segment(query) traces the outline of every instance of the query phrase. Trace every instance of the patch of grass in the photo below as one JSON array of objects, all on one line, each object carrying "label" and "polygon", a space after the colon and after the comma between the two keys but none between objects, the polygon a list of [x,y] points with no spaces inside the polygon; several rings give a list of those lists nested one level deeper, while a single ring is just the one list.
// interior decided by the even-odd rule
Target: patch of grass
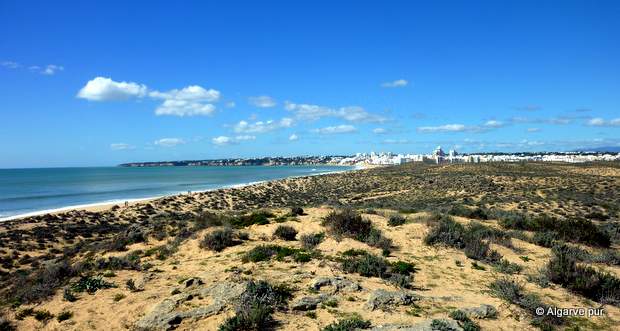
[{"label": "patch of grass", "polygon": [[57,316],[57,320],[60,322],[71,319],[73,316],[73,312],[69,311],[63,311]]},{"label": "patch of grass", "polygon": [[325,237],[325,233],[321,232],[319,233],[318,233],[302,235],[300,239],[303,247],[308,250],[313,249],[323,241]]},{"label": "patch of grass", "polygon": [[268,211],[256,211],[250,214],[238,216],[239,217],[234,217],[228,220],[231,226],[238,228],[247,227],[253,225],[262,225],[269,224],[269,219],[275,217],[275,215]]},{"label": "patch of grass", "polygon": [[275,236],[281,239],[289,241],[294,241],[298,232],[297,231],[296,229],[290,226],[284,225],[279,225],[274,232],[274,236]]},{"label": "patch of grass", "polygon": [[524,268],[520,265],[515,263],[510,262],[506,259],[502,259],[502,260],[494,265],[495,270],[502,273],[507,274],[511,274],[509,275],[520,273],[523,269]]},{"label": "patch of grass", "polygon": [[317,317],[317,315],[315,311],[309,311],[304,314],[304,316],[305,316],[312,319],[316,319]]},{"label": "patch of grass", "polygon": [[281,285],[272,285],[264,281],[255,282],[251,281],[246,285],[246,289],[237,302],[235,309],[235,316],[227,319],[219,328],[220,331],[264,330],[270,328],[274,323],[272,315],[276,309],[284,309],[287,301],[292,297],[291,291],[288,287]]},{"label": "patch of grass", "polygon": [[371,322],[362,318],[361,316],[356,315],[351,317],[344,319],[339,320],[330,324],[321,330],[324,331],[354,331],[360,329],[367,329],[371,327]]},{"label": "patch of grass", "polygon": [[0,311],[0,330],[5,331],[11,331],[15,330],[15,326],[9,319],[5,317],[4,313]]},{"label": "patch of grass", "polygon": [[300,206],[296,206],[291,208],[290,213],[291,216],[300,216],[307,215],[304,212],[303,208],[299,207]]},{"label": "patch of grass", "polygon": [[74,302],[78,300],[78,299],[75,295],[71,289],[71,288],[68,287],[63,290],[63,299],[68,302]]},{"label": "patch of grass", "polygon": [[472,269],[477,270],[481,270],[483,271],[487,269],[483,266],[478,264],[477,262],[473,261],[471,264]]},{"label": "patch of grass", "polygon": [[448,212],[449,215],[458,216],[464,217],[470,219],[485,220],[489,219],[486,211],[478,207],[472,208],[458,204],[460,205],[453,205]]},{"label": "patch of grass", "polygon": [[552,231],[546,231],[544,232],[538,232],[534,233],[533,238],[532,236],[531,242],[537,245],[548,248],[552,247],[559,239],[559,235],[556,232]]},{"label": "patch of grass", "polygon": [[328,300],[323,302],[322,304],[323,308],[327,307],[331,307],[333,308],[338,307],[338,301],[334,298],[332,298]]},{"label": "patch of grass", "polygon": [[478,331],[480,330],[480,326],[469,318],[466,313],[460,310],[454,310],[449,314],[450,318],[451,318],[457,321],[460,327],[461,326],[462,327],[464,331]]}]

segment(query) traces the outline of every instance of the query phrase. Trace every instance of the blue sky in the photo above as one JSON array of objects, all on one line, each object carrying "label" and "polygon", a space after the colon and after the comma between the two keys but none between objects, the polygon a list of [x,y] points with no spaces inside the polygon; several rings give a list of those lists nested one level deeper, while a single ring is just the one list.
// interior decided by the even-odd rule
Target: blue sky
[{"label": "blue sky", "polygon": [[365,151],[428,152],[437,145],[465,152],[488,151],[546,151],[620,145],[620,1],[354,1],[80,1],[0,1],[0,167],[91,166],[136,161],[317,154],[348,154]]}]

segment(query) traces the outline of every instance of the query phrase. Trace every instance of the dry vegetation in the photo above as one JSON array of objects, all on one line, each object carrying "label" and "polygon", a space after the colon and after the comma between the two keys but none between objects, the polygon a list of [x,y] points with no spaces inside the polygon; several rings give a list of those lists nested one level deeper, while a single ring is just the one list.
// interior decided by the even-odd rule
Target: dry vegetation
[{"label": "dry vegetation", "polygon": [[[620,164],[573,165],[528,163],[433,166],[419,164],[283,180],[246,187],[171,197],[102,212],[75,211],[0,223],[0,296],[0,330],[23,329],[66,330],[146,330],[150,329],[211,330],[351,330],[356,329],[396,330],[404,326],[414,330],[525,330],[529,329],[612,330],[620,324]],[[535,307],[602,307],[605,313],[594,318],[537,316]]]}]

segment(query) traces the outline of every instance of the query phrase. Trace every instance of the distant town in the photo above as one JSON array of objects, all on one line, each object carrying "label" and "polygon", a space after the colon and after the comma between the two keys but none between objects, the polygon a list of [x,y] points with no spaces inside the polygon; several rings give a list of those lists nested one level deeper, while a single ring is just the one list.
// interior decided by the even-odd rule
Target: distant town
[{"label": "distant town", "polygon": [[280,157],[241,158],[203,160],[166,161],[154,162],[137,162],[120,164],[121,167],[151,167],[174,166],[271,166],[294,165],[345,165],[352,166],[375,165],[399,165],[411,162],[420,162],[440,164],[447,163],[473,163],[496,162],[558,162],[577,163],[601,161],[620,161],[620,153],[610,152],[544,152],[534,153],[530,152],[514,153],[473,153],[461,154],[454,150],[445,151],[439,146],[429,154],[395,154],[390,152],[372,153],[358,153],[354,155],[310,156]]}]

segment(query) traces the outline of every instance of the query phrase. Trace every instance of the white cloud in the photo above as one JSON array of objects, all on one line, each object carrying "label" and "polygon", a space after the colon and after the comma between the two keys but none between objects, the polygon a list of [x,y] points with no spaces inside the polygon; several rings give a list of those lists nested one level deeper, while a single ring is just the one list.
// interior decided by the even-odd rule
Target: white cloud
[{"label": "white cloud", "polygon": [[326,117],[340,118],[352,122],[382,123],[386,121],[387,119],[381,116],[369,113],[361,107],[357,106],[347,106],[336,109],[322,106],[307,104],[297,104],[287,101],[285,104],[285,109],[294,113],[296,117],[302,120],[317,120]]},{"label": "white cloud", "polygon": [[236,104],[234,101],[230,101],[226,103],[225,106],[227,108],[233,108],[237,105]]},{"label": "white cloud", "polygon": [[264,133],[276,130],[283,128],[288,128],[292,126],[294,122],[292,118],[283,118],[278,121],[271,120],[265,121],[259,121],[254,123],[250,123],[242,120],[233,127],[234,131],[238,133]]},{"label": "white cloud", "polygon": [[211,104],[203,104],[203,103],[185,100],[168,99],[163,102],[160,106],[155,109],[155,114],[159,116],[164,115],[170,115],[182,117],[187,116],[211,115],[216,109],[215,105]]},{"label": "white cloud", "polygon": [[385,82],[380,85],[385,88],[389,88],[404,87],[408,85],[408,81],[404,79],[400,79],[389,82]]},{"label": "white cloud", "polygon": [[372,130],[373,133],[378,134],[383,134],[387,133],[387,130],[384,128],[376,128]]},{"label": "white cloud", "polygon": [[175,89],[163,92],[155,90],[149,90],[144,84],[140,84],[133,82],[116,82],[109,78],[101,77],[97,77],[88,82],[78,93],[77,97],[95,101],[124,100],[137,97],[139,98],[147,96],[153,99],[164,100],[155,110],[155,114],[159,116],[164,115],[181,116],[179,117],[192,116],[202,116],[211,114],[217,109],[213,103],[218,101],[221,95],[219,91],[212,89],[206,89],[197,85],[192,85],[179,89]]},{"label": "white cloud", "polygon": [[607,126],[611,126],[615,127],[616,126],[620,126],[620,118],[610,119],[612,120],[606,120],[602,118],[594,118],[589,120],[587,123],[590,126],[596,126],[600,127]]},{"label": "white cloud", "polygon": [[357,130],[354,126],[350,125],[340,125],[336,126],[331,126],[323,128],[318,128],[311,131],[320,134],[336,134],[353,133],[357,131]]},{"label": "white cloud", "polygon": [[516,107],[517,110],[524,111],[537,111],[542,109],[542,107],[537,105],[528,105],[524,106]]},{"label": "white cloud", "polygon": [[20,67],[20,64],[16,62],[12,61],[2,61],[1,63],[0,61],[0,65],[9,69],[16,69]]},{"label": "white cloud", "polygon": [[110,149],[113,150],[117,151],[120,150],[128,150],[135,149],[135,146],[129,145],[131,144],[121,143],[114,143],[110,144]]},{"label": "white cloud", "polygon": [[250,97],[249,99],[249,103],[257,107],[262,108],[268,108],[273,107],[277,105],[277,103],[272,97],[263,95],[263,96]]},{"label": "white cloud", "polygon": [[381,142],[384,144],[406,144],[410,143],[410,141],[406,139],[386,139]]},{"label": "white cloud", "polygon": [[527,132],[539,132],[540,130],[540,128],[529,128],[528,127]]},{"label": "white cloud", "polygon": [[290,141],[295,141],[299,140],[299,136],[298,135],[294,133],[295,134],[291,134],[288,139]]},{"label": "white cloud", "polygon": [[242,141],[249,141],[254,140],[257,138],[255,136],[247,135],[240,135],[242,136],[231,137],[233,138],[226,136],[221,136],[213,138],[212,137],[212,142],[214,145],[221,146],[237,144]]},{"label": "white cloud", "polygon": [[499,128],[504,126],[504,123],[501,122],[496,120],[488,120],[490,121],[486,121],[483,126],[485,127],[492,128]]},{"label": "white cloud", "polygon": [[64,69],[64,67],[62,66],[51,64],[47,65],[40,73],[46,75],[54,75],[56,72],[65,70]]},{"label": "white cloud", "polygon": [[228,145],[234,143],[234,141],[232,138],[225,136],[220,136],[212,139],[212,143],[216,145],[221,146]]},{"label": "white cloud", "polygon": [[193,85],[182,88],[181,90],[175,89],[165,92],[153,91],[149,93],[150,97],[168,100],[172,99],[174,100],[197,101],[215,102],[219,100],[220,96],[220,92],[216,90],[212,89],[206,89],[200,86],[196,85]]},{"label": "white cloud", "polygon": [[183,144],[186,142],[182,139],[178,138],[163,138],[154,142],[154,144],[159,146],[166,147],[174,147],[181,144]]},{"label": "white cloud", "polygon": [[417,131],[425,133],[447,132],[462,132],[467,130],[466,126],[462,124],[446,124],[448,125],[434,126],[429,126],[419,127],[418,126]]},{"label": "white cloud", "polygon": [[133,82],[116,82],[109,78],[101,77],[96,77],[88,82],[78,93],[76,97],[94,101],[122,100],[134,97],[142,97],[146,95],[147,91],[147,87]]}]

